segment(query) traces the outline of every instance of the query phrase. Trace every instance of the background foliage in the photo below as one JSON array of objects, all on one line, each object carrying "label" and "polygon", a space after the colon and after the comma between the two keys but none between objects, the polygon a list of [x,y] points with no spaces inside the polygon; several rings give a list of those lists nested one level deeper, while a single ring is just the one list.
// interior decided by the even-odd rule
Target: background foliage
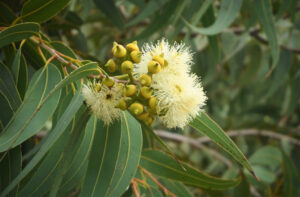
[{"label": "background foliage", "polygon": [[[116,1],[96,0],[2,0],[0,4],[0,110],[0,162],[0,191],[2,196],[121,196],[134,196],[134,184],[142,195],[155,196],[173,195],[168,190],[178,196],[300,196],[299,158],[300,108],[299,104],[300,64],[300,28],[299,1],[295,0],[153,0],[120,0]],[[174,157],[167,154],[166,146],[153,138],[151,129],[139,124],[128,112],[122,113],[122,121],[107,128],[87,112],[80,94],[80,79],[98,73],[98,68],[111,56],[110,51],[113,40],[124,44],[138,39],[140,46],[145,42],[157,40],[164,37],[171,41],[185,42],[194,53],[194,72],[200,76],[208,98],[206,111],[231,137],[248,159],[260,182],[238,164],[252,170],[240,152],[209,117],[205,115],[193,122],[183,130],[168,131],[157,122],[153,128],[183,163],[179,165]],[[73,72],[68,66],[69,77],[63,69],[70,59],[90,60],[72,63],[80,67]],[[45,62],[54,54],[53,48],[63,59],[56,58],[45,66]],[[209,137],[202,137],[199,132]]]}]

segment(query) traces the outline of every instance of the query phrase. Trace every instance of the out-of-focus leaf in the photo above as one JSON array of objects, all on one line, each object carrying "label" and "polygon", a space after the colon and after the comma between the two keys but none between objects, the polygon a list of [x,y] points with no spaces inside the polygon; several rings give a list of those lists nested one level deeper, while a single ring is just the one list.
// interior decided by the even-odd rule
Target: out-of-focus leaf
[{"label": "out-of-focus leaf", "polygon": [[261,148],[254,153],[249,159],[249,160],[252,165],[263,165],[269,168],[273,171],[275,171],[275,169],[279,167],[282,162],[282,155],[279,149],[275,147],[271,146],[266,146],[262,148]]},{"label": "out-of-focus leaf", "polygon": [[123,19],[119,10],[115,5],[114,1],[112,0],[109,1],[105,0],[94,0],[95,5],[111,20],[112,24],[122,30],[124,28],[124,24]]},{"label": "out-of-focus leaf", "polygon": [[284,153],[283,154],[283,160],[285,175],[284,186],[283,184],[284,190],[284,196],[296,197],[300,195],[300,190],[298,186],[300,185],[300,175],[298,170],[290,157]]},{"label": "out-of-focus leaf", "polygon": [[275,26],[272,13],[272,6],[269,0],[261,0],[254,3],[254,7],[256,11],[257,17],[260,22],[261,23],[268,40],[271,48],[272,60],[272,69],[275,67],[278,61],[279,57],[279,52],[280,52],[278,44]]},{"label": "out-of-focus leaf", "polygon": [[236,145],[234,143],[226,134],[220,127],[220,126],[211,119],[206,113],[202,112],[200,116],[196,117],[189,125],[194,128],[194,129],[207,136],[214,142],[224,150],[227,152],[237,161],[252,173],[253,173],[252,169],[249,163],[246,158]]},{"label": "out-of-focus leaf", "polygon": [[98,121],[97,125],[97,129],[93,143],[93,146],[91,152],[86,176],[80,196],[119,196],[125,191],[136,171],[139,161],[142,144],[142,137],[141,128],[137,121],[127,112],[126,113],[122,112],[121,117],[121,125],[118,121],[109,126],[105,126],[102,122]]},{"label": "out-of-focus leaf", "polygon": [[29,86],[28,90],[22,103],[18,110],[10,122],[1,134],[0,137],[0,152],[3,152],[18,145],[36,133],[42,128],[44,124],[51,116],[55,110],[60,96],[60,92],[58,90],[51,98],[41,105],[41,101],[54,89],[57,84],[61,79],[60,72],[51,64],[42,69],[34,75]]},{"label": "out-of-focus leaf", "polygon": [[165,8],[161,14],[156,15],[154,19],[152,21],[150,25],[146,28],[136,37],[133,39],[144,39],[148,37],[166,25],[176,10],[176,9],[180,2],[179,0],[171,0],[173,1],[169,1],[165,6]]},{"label": "out-of-focus leaf", "polygon": [[286,50],[281,50],[280,54],[280,58],[276,67],[273,74],[272,79],[272,84],[266,96],[267,97],[271,96],[279,87],[282,83],[292,64],[292,53]]},{"label": "out-of-focus leaf", "polygon": [[247,197],[251,197],[250,186],[247,180],[244,176],[244,174],[242,180],[240,183],[234,190],[233,195],[233,197],[242,197],[240,196]]},{"label": "out-of-focus leaf", "polygon": [[82,95],[81,97],[81,92],[78,92],[73,98],[67,109],[66,109],[64,113],[61,117],[59,121],[56,125],[52,130],[41,148],[37,153],[30,161],[17,177],[12,181],[10,185],[3,190],[0,195],[2,197],[6,196],[20,181],[24,179],[39,162],[43,158],[53,145],[59,138],[67,127],[73,118],[74,115],[82,105],[83,99]]},{"label": "out-of-focus leaf", "polygon": [[196,187],[216,190],[220,190],[230,188],[236,186],[240,181],[240,179],[227,180],[213,177],[195,169],[186,164],[182,163],[185,169],[185,170],[170,156],[159,151],[153,150],[146,150],[142,152],[141,162],[140,165],[147,170],[156,175],[174,180],[182,182],[185,184],[190,185]]},{"label": "out-of-focus leaf", "polygon": [[[9,150],[5,157],[3,159],[0,163],[1,176],[0,179],[0,189],[1,191],[10,184],[10,183],[20,172],[22,168],[22,158],[21,147],[19,146],[13,149]],[[17,196],[16,195],[18,191],[19,187],[20,186],[16,186],[13,191],[10,192],[8,196],[9,197]],[[1,153],[0,156],[2,156]]]},{"label": "out-of-focus leaf", "polygon": [[157,1],[153,0],[155,1],[149,1],[141,12],[137,16],[127,23],[126,22],[125,27],[129,27],[134,25],[138,23],[149,16],[155,12],[167,2],[166,0],[162,1]]},{"label": "out-of-focus leaf", "polygon": [[8,28],[0,32],[0,48],[13,42],[17,42],[30,37],[39,33],[39,25],[40,24],[28,22],[30,23],[23,23],[8,27]]},{"label": "out-of-focus leaf", "polygon": [[184,21],[189,28],[193,31],[201,34],[208,35],[214,35],[219,33],[226,28],[232,23],[239,12],[242,4],[243,0],[223,0],[221,3],[221,7],[219,12],[218,17],[214,24],[209,27],[203,28],[199,28],[191,24],[184,20]]},{"label": "out-of-focus leaf", "polygon": [[40,23],[45,22],[55,16],[62,10],[67,6],[70,1],[71,0],[28,0],[24,5],[23,10],[22,8],[21,18],[25,21],[37,22]]},{"label": "out-of-focus leaf", "polygon": [[300,96],[300,91],[298,91],[299,86],[300,82],[300,72],[298,71],[295,75],[292,80],[291,79],[289,85],[288,89],[288,93],[286,96],[286,103],[284,103],[282,111],[283,114],[287,115],[291,115],[292,113],[295,109],[298,103]]},{"label": "out-of-focus leaf", "polygon": [[5,3],[1,2],[0,3],[0,24],[9,25],[14,21],[16,17],[14,13]]}]

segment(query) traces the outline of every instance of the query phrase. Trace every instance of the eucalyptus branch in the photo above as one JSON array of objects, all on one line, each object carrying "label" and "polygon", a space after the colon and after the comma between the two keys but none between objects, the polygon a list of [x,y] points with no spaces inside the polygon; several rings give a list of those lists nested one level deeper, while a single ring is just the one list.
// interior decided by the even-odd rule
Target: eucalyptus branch
[{"label": "eucalyptus branch", "polygon": [[[73,61],[68,61],[63,58],[64,57],[66,58],[67,56],[61,53],[50,47],[46,44],[40,39],[40,46],[41,46],[49,52],[59,60],[59,61],[68,65],[73,69],[75,70],[79,68],[71,62]],[[100,71],[99,76],[97,75],[90,75],[91,78],[98,78],[100,76],[101,78],[105,78],[107,76],[102,73],[104,72],[101,68],[101,73]],[[124,80],[118,79],[115,77],[111,77],[113,80],[119,83],[128,83],[128,80]]]},{"label": "eucalyptus branch", "polygon": [[[242,136],[251,135],[256,135],[273,138],[273,139],[286,140],[295,145],[300,146],[300,140],[293,138],[289,136],[273,132],[274,131],[260,130],[250,129],[247,129],[243,130],[236,130],[228,131],[227,134],[230,137]],[[180,142],[186,142],[196,147],[200,148],[199,145],[201,146],[202,143],[211,142],[210,138],[206,137],[206,136],[195,139],[178,134],[167,132],[169,131],[157,130],[155,131],[157,135],[163,138]]]},{"label": "eucalyptus branch", "polygon": [[229,168],[233,167],[232,166],[232,164],[230,160],[220,154],[216,151],[212,149],[210,149],[205,146],[197,141],[197,139],[190,138],[179,134],[173,133],[166,131],[160,130],[156,130],[155,133],[159,136],[166,139],[175,141],[179,142],[183,142],[191,144],[193,146],[202,150],[210,152],[211,155],[216,159],[222,162]]}]

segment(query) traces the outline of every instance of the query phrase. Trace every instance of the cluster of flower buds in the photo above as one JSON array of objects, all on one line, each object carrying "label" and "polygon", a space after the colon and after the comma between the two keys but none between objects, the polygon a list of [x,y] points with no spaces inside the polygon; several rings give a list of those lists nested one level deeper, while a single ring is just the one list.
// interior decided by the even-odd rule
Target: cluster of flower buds
[{"label": "cluster of flower buds", "polygon": [[183,128],[191,119],[197,115],[201,108],[205,103],[206,98],[201,85],[196,76],[189,73],[190,67],[192,60],[190,51],[181,44],[176,44],[172,46],[166,41],[162,39],[157,45],[146,44],[141,52],[136,41],[135,41],[124,46],[114,41],[111,52],[113,57],[106,62],[104,68],[110,75],[97,80],[84,87],[83,92],[86,102],[94,114],[106,124],[110,124],[115,120],[120,118],[120,110],[128,110],[139,120],[150,126],[154,122],[157,117],[169,128],[179,127]]},{"label": "cluster of flower buds", "polygon": [[[152,80],[152,75],[158,73],[161,69],[164,64],[164,58],[159,56],[153,58],[153,62],[149,63],[148,70],[148,74],[143,74],[137,77],[133,73],[134,68],[134,64],[140,63],[142,54],[140,51],[136,41],[133,42],[128,44],[127,43],[126,47],[115,42],[114,43],[112,49],[113,58],[109,59],[105,65],[106,70],[111,73],[117,72],[118,71],[126,75],[122,77],[124,78],[128,77],[130,79],[127,83],[123,84],[122,97],[118,102],[116,107],[122,110],[129,110],[137,118],[142,121],[149,125],[153,123],[157,115],[157,100],[152,94],[152,88],[150,87]],[[108,87],[112,87],[114,84],[114,80],[110,78],[106,78],[101,81]]]}]

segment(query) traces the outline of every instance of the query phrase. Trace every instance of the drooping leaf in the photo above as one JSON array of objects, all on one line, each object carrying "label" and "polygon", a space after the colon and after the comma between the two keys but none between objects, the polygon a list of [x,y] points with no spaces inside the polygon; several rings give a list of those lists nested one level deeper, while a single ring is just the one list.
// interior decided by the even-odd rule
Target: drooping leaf
[{"label": "drooping leaf", "polygon": [[[1,191],[10,184],[10,183],[20,172],[22,168],[22,157],[21,148],[22,147],[18,146],[8,152],[0,163],[1,176],[0,179],[0,189]],[[10,192],[8,196],[10,197],[15,196],[16,196],[17,192],[18,192],[19,186],[16,186],[13,191]],[[0,157],[2,156],[0,153]]]},{"label": "drooping leaf", "polygon": [[199,27],[199,28],[191,24],[184,20],[187,26],[193,31],[201,34],[208,35],[214,35],[219,33],[230,25],[238,14],[240,10],[243,0],[223,0],[221,3],[221,7],[217,18],[214,24],[208,27],[202,28],[204,27]]},{"label": "drooping leaf", "polygon": [[0,32],[0,48],[13,42],[17,42],[30,37],[38,34],[39,32],[39,24],[35,23],[27,22],[29,23],[23,23],[8,27],[8,28]]},{"label": "drooping leaf", "polygon": [[15,84],[14,79],[12,74],[6,65],[4,65],[0,60],[0,91],[2,92],[3,96],[5,96],[13,112],[17,111],[17,110],[21,103],[21,99]]},{"label": "drooping leaf", "polygon": [[0,24],[9,25],[14,21],[16,17],[14,13],[4,2],[0,2]]},{"label": "drooping leaf", "polygon": [[44,99],[57,84],[61,79],[60,73],[52,64],[42,69],[34,75],[32,79],[27,92],[23,101],[21,105],[12,119],[8,125],[0,136],[0,152],[3,152],[18,145],[36,133],[42,128],[44,124],[51,116],[55,110],[60,96],[60,91],[58,91],[47,101],[41,105],[40,104]]},{"label": "drooping leaf", "polygon": [[120,151],[117,163],[117,168],[115,169],[115,173],[111,183],[111,187],[110,187],[108,192],[108,196],[119,196],[125,191],[134,175],[137,169],[139,162],[141,153],[142,145],[142,134],[141,127],[137,121],[127,112],[122,112],[121,126],[122,134],[121,144]]},{"label": "drooping leaf", "polygon": [[252,169],[249,163],[246,158],[236,145],[234,143],[218,125],[205,113],[201,113],[201,115],[195,118],[189,125],[204,135],[208,136],[209,138],[224,150],[230,154],[233,158],[246,168],[252,173],[253,173]]},{"label": "drooping leaf", "polygon": [[36,22],[40,23],[45,22],[55,16],[62,10],[67,6],[70,1],[71,0],[28,0],[24,5],[23,10],[22,8],[21,18],[25,21]]},{"label": "drooping leaf", "polygon": [[167,2],[166,0],[162,1],[149,1],[144,8],[137,16],[127,23],[126,23],[125,27],[129,27],[134,25],[138,23],[146,18],[155,12]]},{"label": "drooping leaf", "polygon": [[6,196],[16,185],[28,175],[31,171],[42,159],[63,133],[62,131],[64,131],[67,127],[80,107],[82,106],[83,98],[81,95],[81,92],[78,92],[73,98],[71,102],[61,117],[59,121],[50,133],[43,145],[37,153],[30,161],[17,177],[12,181],[10,185],[1,192],[0,195],[2,197]]},{"label": "drooping leaf", "polygon": [[141,163],[140,162],[141,167],[158,176],[164,177],[170,179],[182,182],[185,184],[196,187],[208,189],[219,190],[230,188],[235,186],[239,183],[240,179],[227,180],[213,177],[203,172],[197,170],[184,163],[182,163],[185,169],[185,170],[170,156],[159,151],[153,150],[146,150],[142,152]]},{"label": "drooping leaf", "polygon": [[94,0],[95,5],[110,19],[114,26],[115,26],[121,29],[121,31],[124,27],[124,24],[123,19],[119,10],[116,6],[113,0],[109,1],[105,0]]},{"label": "drooping leaf", "polygon": [[260,22],[269,42],[270,48],[271,48],[272,60],[272,69],[276,66],[279,58],[279,54],[280,52],[277,39],[276,28],[275,30],[275,25],[272,13],[272,8],[271,4],[269,0],[262,0],[255,3],[254,2],[254,6],[256,13],[257,17]]},{"label": "drooping leaf", "polygon": [[121,123],[116,122],[110,126],[105,126],[99,120],[97,124],[97,128],[90,156],[88,168],[81,194],[81,196],[119,196],[125,191],[131,180],[134,176],[138,165],[142,146],[142,137],[141,128],[137,121],[127,112],[122,112],[121,117]]},{"label": "drooping leaf", "polygon": [[171,0],[173,1],[169,1],[165,6],[166,7],[161,14],[156,15],[151,24],[146,28],[135,38],[133,39],[144,39],[148,37],[166,25],[170,19],[170,17],[175,11],[177,6],[179,5],[180,1],[176,0]]}]

